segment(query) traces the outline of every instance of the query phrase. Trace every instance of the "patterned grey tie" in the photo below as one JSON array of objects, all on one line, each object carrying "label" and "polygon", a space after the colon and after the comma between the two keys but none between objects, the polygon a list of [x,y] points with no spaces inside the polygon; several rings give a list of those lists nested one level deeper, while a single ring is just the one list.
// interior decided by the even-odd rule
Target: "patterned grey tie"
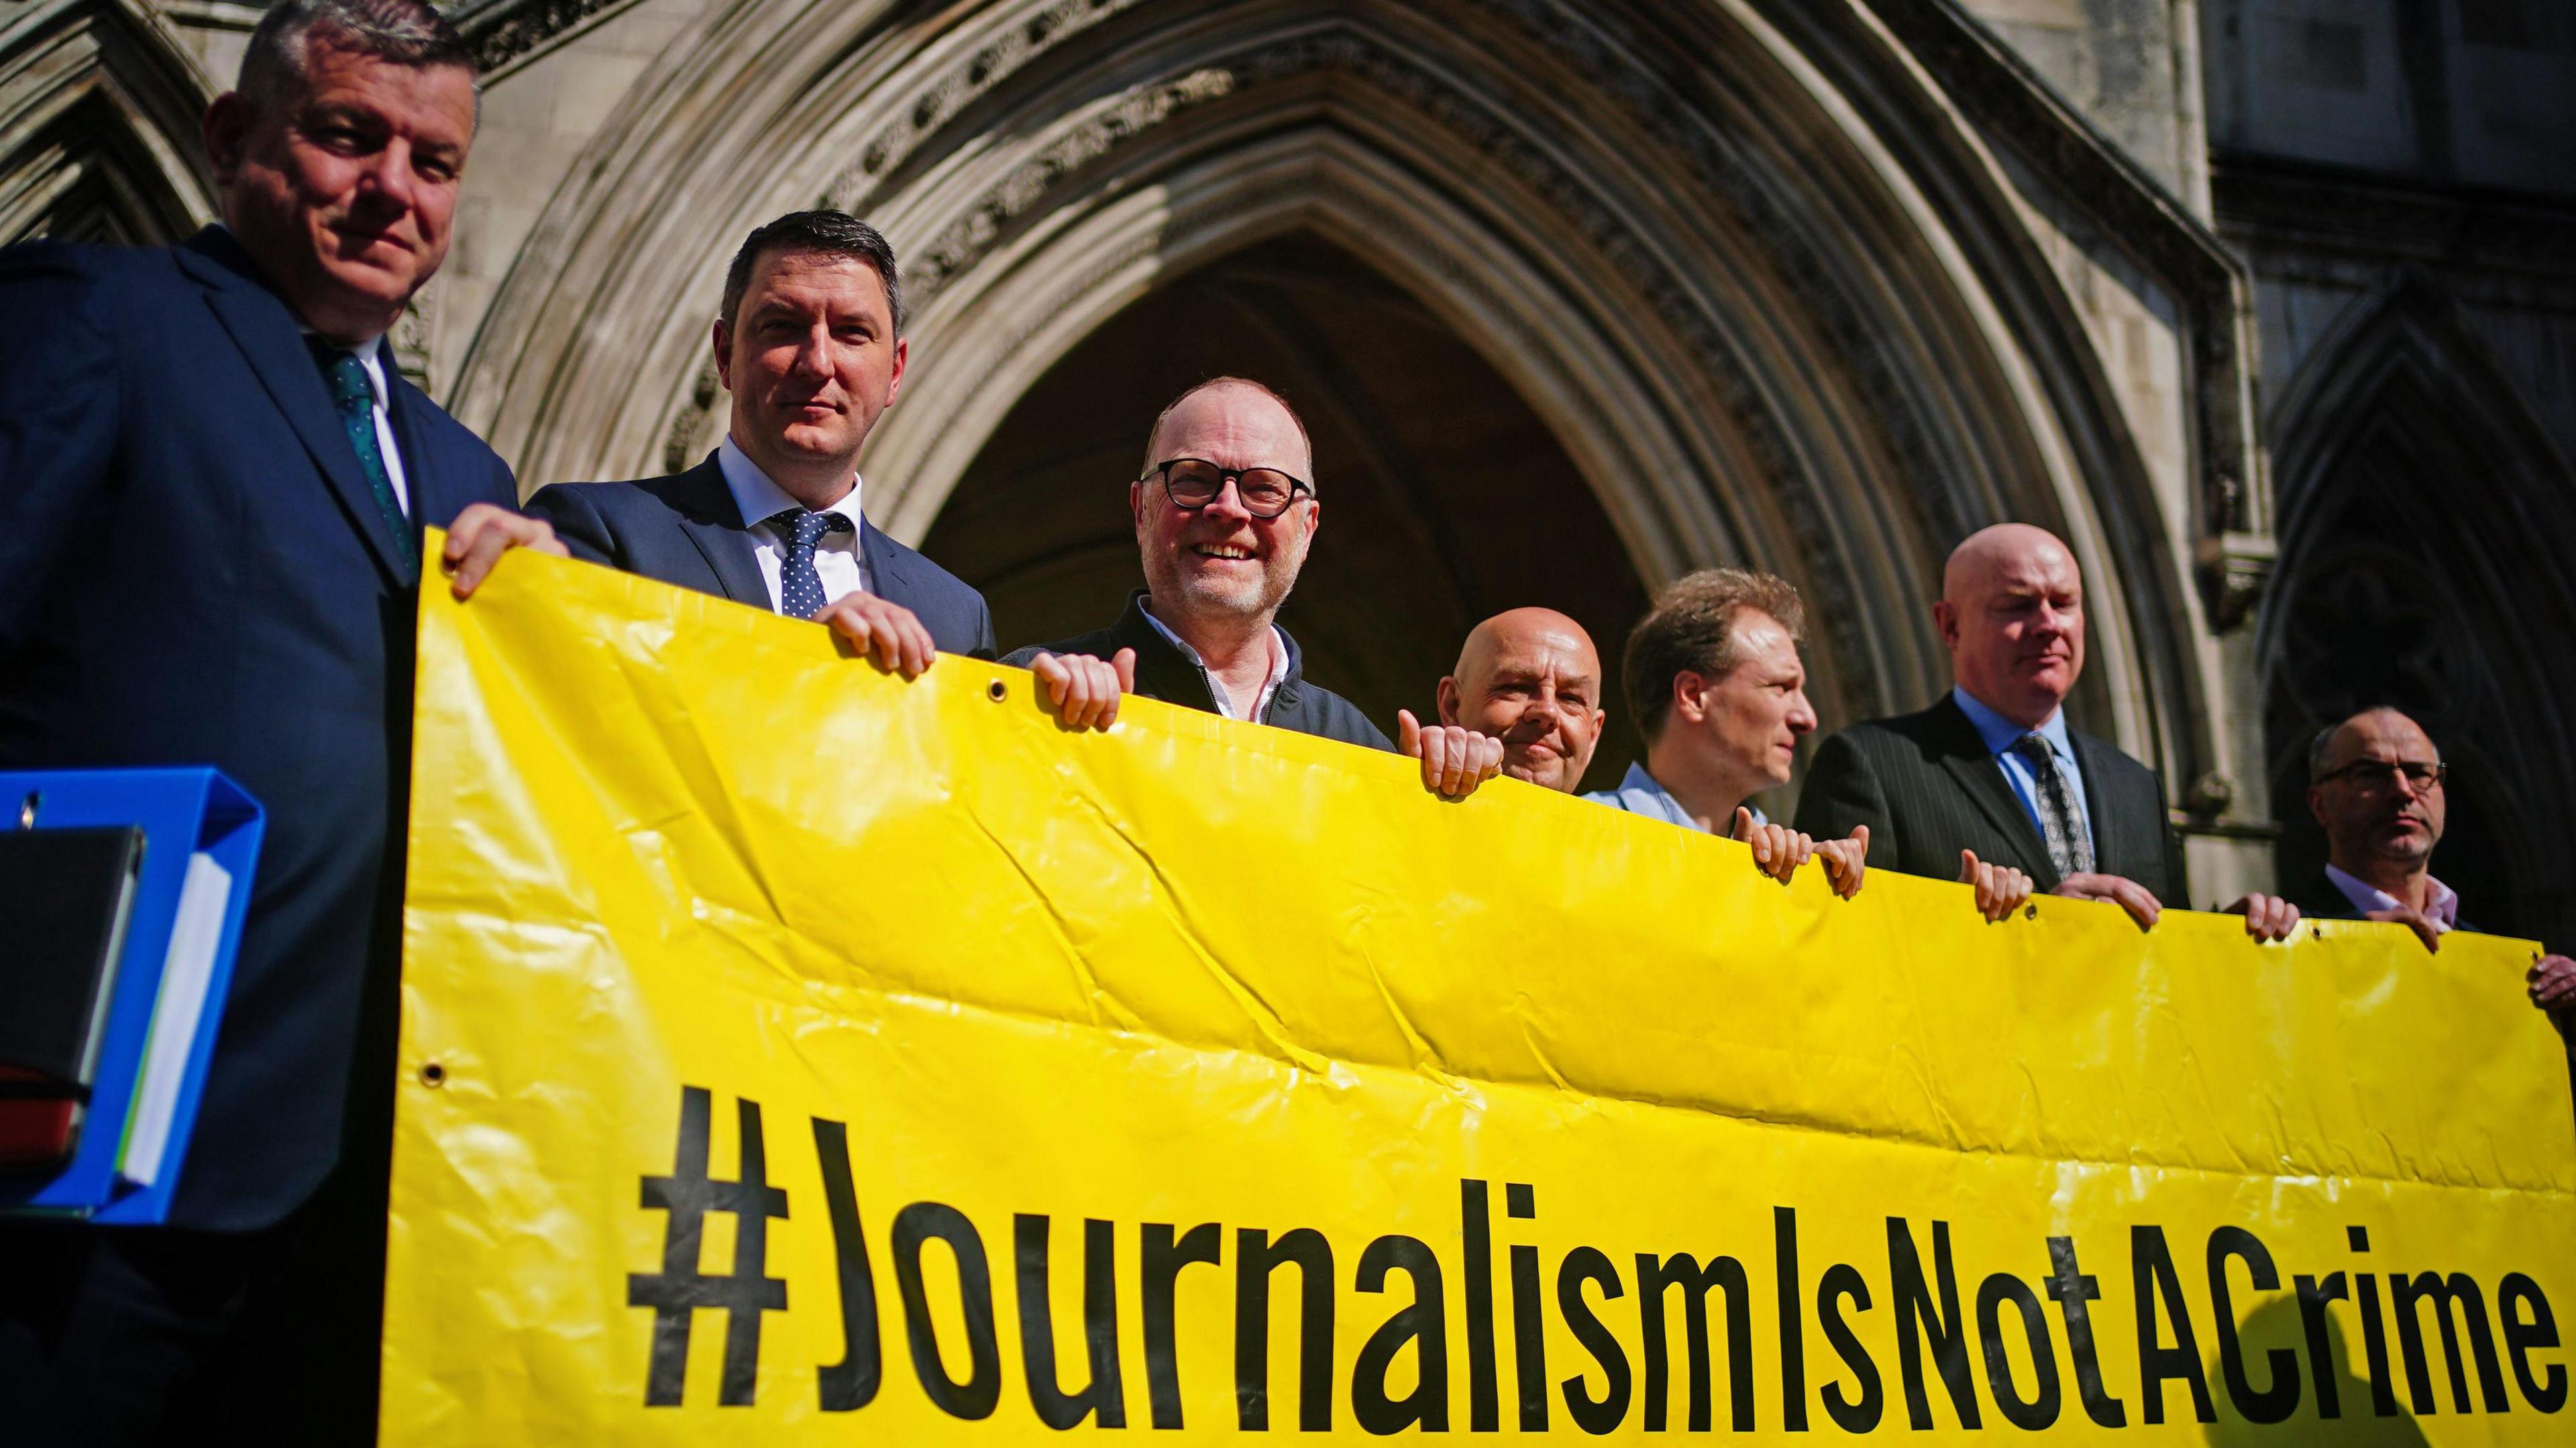
[{"label": "patterned grey tie", "polygon": [[2037,786],[2038,813],[2050,862],[2061,877],[2091,872],[2094,868],[2092,844],[2049,743],[2041,734],[2032,730],[2013,743],[2012,750],[2028,764]]},{"label": "patterned grey tie", "polygon": [[812,619],[828,602],[815,562],[816,548],[827,534],[855,532],[847,516],[789,508],[767,518],[763,522],[775,531],[785,545],[781,571],[780,614],[793,618]]}]

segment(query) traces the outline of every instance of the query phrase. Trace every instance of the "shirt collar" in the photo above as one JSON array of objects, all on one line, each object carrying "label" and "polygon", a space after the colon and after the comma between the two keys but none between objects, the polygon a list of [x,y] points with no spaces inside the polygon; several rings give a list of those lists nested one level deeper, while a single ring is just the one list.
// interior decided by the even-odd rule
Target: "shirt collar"
[{"label": "shirt collar", "polygon": [[[2360,912],[2402,909],[2402,901],[2329,862],[2325,868],[2326,876]],[[2458,896],[2450,887],[2427,875],[2427,907],[2423,913],[2441,932],[2457,928]]]},{"label": "shirt collar", "polygon": [[[1263,702],[1284,676],[1289,647],[1275,622],[1270,629],[1270,656],[1268,670],[1261,693]],[[1199,652],[1140,602],[1137,610],[1149,624],[1188,659],[1195,666],[1206,672],[1206,665]]]},{"label": "shirt collar", "polygon": [[[783,510],[803,510],[804,505],[779,486],[742,450],[728,432],[717,450],[719,469],[747,530],[758,526]],[[850,520],[855,535],[865,527],[862,506],[863,478],[855,477],[851,488],[840,500],[820,511],[837,514]]]},{"label": "shirt collar", "polygon": [[[1654,811],[1673,823],[1696,830],[1701,827],[1679,800],[1647,771],[1642,761],[1633,762],[1615,792],[1624,796],[1633,792],[1655,807]],[[1756,824],[1768,824],[1764,811],[1748,802],[1743,806],[1749,809]]]},{"label": "shirt collar", "polygon": [[314,329],[299,322],[299,330],[309,343],[316,343],[353,356],[360,362],[377,406],[389,409],[390,403],[382,359],[383,336],[369,338],[354,346],[343,346],[325,339]]},{"label": "shirt collar", "polygon": [[2076,763],[2062,707],[2054,711],[2034,730],[2002,715],[1960,687],[1954,687],[1952,697],[1974,727],[1989,753],[2000,755],[2009,751],[2018,740],[2028,733],[2037,732],[2048,742],[2053,753],[2068,763]]}]

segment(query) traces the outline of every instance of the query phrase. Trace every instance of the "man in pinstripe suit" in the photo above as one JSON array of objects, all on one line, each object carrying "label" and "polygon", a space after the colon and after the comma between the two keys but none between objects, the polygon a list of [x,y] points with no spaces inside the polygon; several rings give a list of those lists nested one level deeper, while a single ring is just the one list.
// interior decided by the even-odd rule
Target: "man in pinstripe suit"
[{"label": "man in pinstripe suit", "polygon": [[[1802,794],[1796,827],[1813,837],[1838,837],[1867,825],[1874,856],[1904,873],[1954,879],[1964,855],[2021,868],[2051,894],[2117,903],[2146,929],[2184,884],[2155,772],[2106,742],[2070,729],[2061,709],[2083,666],[2085,633],[2080,573],[2069,548],[2044,529],[2005,523],[1976,532],[1950,555],[1934,617],[1953,660],[1955,688],[1919,713],[1855,725],[1824,740]],[[2252,893],[2228,908],[2247,917],[2247,932],[2262,941],[2285,938],[2298,921],[2297,907],[2277,897]]]}]

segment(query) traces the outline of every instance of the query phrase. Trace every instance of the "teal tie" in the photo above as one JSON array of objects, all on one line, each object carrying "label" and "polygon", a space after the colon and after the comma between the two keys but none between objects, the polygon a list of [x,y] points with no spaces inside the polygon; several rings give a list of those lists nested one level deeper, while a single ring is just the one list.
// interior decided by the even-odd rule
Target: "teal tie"
[{"label": "teal tie", "polygon": [[374,419],[375,395],[363,365],[355,355],[333,346],[317,336],[310,339],[317,361],[323,366],[336,410],[380,512],[392,534],[398,555],[407,566],[417,567],[411,526],[393,491],[381,452]]}]

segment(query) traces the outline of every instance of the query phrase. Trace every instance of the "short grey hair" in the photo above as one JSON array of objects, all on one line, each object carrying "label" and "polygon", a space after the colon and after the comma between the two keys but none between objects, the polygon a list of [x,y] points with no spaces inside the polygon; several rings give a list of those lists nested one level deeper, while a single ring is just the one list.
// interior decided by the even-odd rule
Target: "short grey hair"
[{"label": "short grey hair", "polygon": [[282,0],[264,13],[246,48],[235,90],[255,108],[264,111],[289,98],[306,74],[308,45],[317,32],[328,41],[393,64],[415,68],[455,66],[480,75],[475,49],[450,21],[423,0]]}]

